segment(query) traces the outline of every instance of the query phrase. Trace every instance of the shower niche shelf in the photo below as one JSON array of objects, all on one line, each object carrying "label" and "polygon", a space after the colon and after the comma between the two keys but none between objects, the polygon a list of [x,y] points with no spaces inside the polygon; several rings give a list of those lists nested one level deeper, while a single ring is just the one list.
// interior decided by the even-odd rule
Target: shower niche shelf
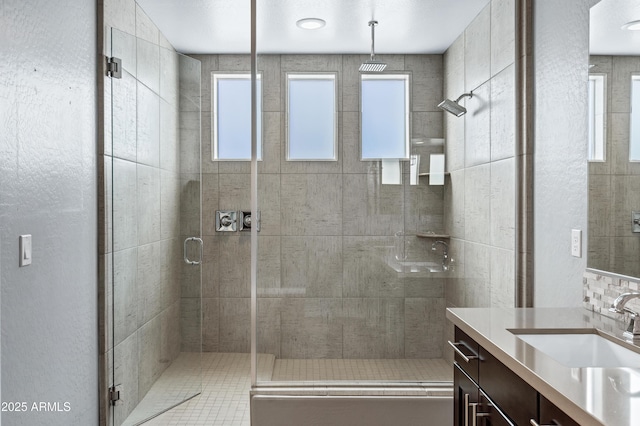
[{"label": "shower niche shelf", "polygon": [[[429,172],[425,172],[423,173],[419,173],[419,176],[429,176],[430,174]],[[446,176],[450,176],[450,172],[444,172],[445,177]]]},{"label": "shower niche shelf", "polygon": [[436,238],[449,239],[451,235],[447,234],[433,233],[428,233],[426,232],[422,233],[418,232],[420,233],[416,233],[416,237],[421,238]]}]

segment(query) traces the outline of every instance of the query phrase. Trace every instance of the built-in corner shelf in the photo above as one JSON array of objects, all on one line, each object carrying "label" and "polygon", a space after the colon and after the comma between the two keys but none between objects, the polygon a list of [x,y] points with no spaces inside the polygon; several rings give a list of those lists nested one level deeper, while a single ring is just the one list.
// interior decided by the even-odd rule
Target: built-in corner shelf
[{"label": "built-in corner shelf", "polygon": [[426,233],[418,233],[415,235],[419,238],[436,238],[449,239],[450,237],[450,235],[446,234]]},{"label": "built-in corner shelf", "polygon": [[[419,173],[419,176],[428,176],[431,174],[428,172],[424,173]],[[450,175],[450,172],[444,172],[445,177]]]}]

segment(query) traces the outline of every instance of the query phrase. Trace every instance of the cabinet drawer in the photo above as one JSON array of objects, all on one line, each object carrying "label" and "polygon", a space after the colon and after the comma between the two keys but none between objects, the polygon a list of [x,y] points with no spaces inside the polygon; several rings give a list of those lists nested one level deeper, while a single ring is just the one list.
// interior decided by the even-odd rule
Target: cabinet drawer
[{"label": "cabinet drawer", "polygon": [[[479,344],[465,333],[457,327],[455,329],[455,342],[453,342],[457,349],[458,350],[454,350],[454,356],[455,360],[466,373],[477,383],[479,378],[478,374],[479,356]],[[462,352],[466,356],[466,360],[458,351]]]},{"label": "cabinet drawer", "polygon": [[538,394],[536,390],[530,386],[522,379],[488,352],[480,347],[479,382],[480,388],[486,393],[501,410],[508,417],[517,425],[529,425],[531,419],[537,419],[537,406]]}]

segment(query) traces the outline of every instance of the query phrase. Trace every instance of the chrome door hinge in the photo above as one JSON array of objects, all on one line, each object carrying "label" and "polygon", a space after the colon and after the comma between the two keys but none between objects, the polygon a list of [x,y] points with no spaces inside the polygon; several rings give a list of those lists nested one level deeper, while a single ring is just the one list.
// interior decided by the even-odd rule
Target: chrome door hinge
[{"label": "chrome door hinge", "polygon": [[109,401],[111,406],[115,406],[116,404],[120,399],[120,391],[114,386],[109,388]]},{"label": "chrome door hinge", "polygon": [[122,78],[122,60],[116,57],[112,57],[107,59],[107,75],[113,78],[118,78],[118,79]]}]

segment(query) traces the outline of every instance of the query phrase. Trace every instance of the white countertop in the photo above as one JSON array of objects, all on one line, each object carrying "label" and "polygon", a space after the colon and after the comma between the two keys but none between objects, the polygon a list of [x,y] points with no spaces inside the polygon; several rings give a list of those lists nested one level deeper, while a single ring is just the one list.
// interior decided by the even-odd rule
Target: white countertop
[{"label": "white countertop", "polygon": [[604,425],[609,426],[640,425],[640,365],[630,368],[571,368],[565,366],[516,337],[509,329],[580,329],[596,329],[611,336],[621,339],[625,323],[594,313],[582,308],[448,308],[447,318],[548,399],[582,425]]}]

